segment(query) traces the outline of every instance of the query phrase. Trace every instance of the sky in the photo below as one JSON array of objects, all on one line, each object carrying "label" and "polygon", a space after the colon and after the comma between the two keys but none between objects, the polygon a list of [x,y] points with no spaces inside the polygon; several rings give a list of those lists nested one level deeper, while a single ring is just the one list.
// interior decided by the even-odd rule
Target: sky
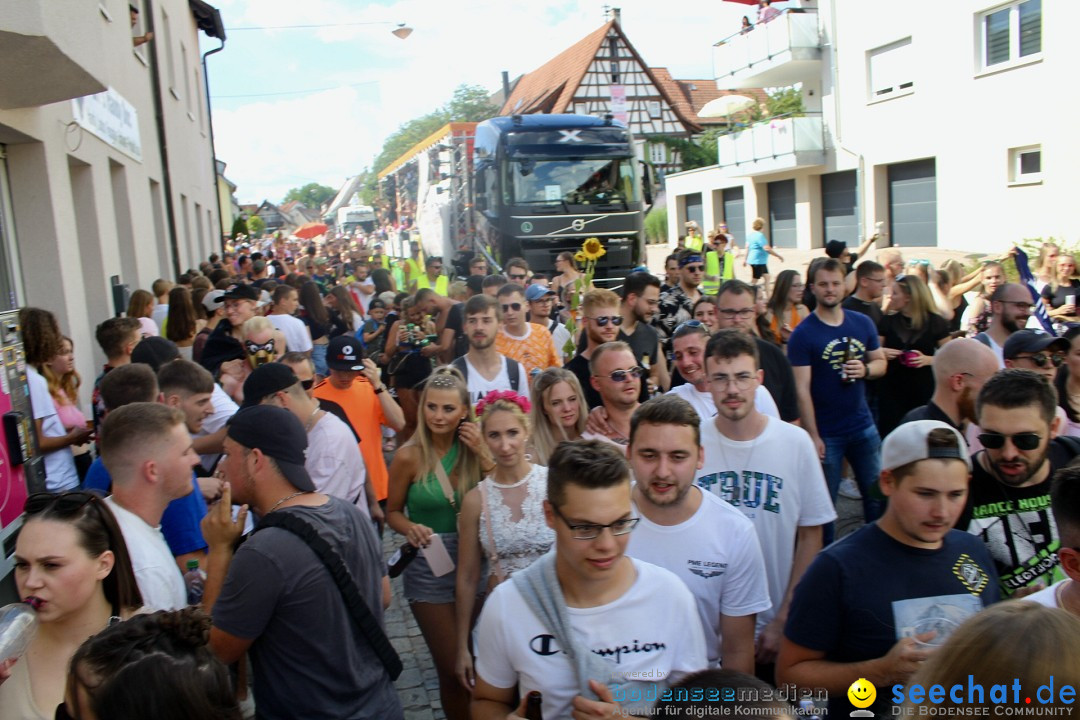
[{"label": "sky", "polygon": [[[354,0],[217,0],[228,38],[223,51],[207,58],[216,155],[227,164],[226,176],[238,186],[236,194],[240,203],[279,202],[288,190],[314,181],[337,189],[350,176],[371,165],[387,136],[408,120],[425,114],[448,102],[456,86],[465,83],[497,91],[504,69],[513,78],[536,68],[605,22],[603,3],[550,0],[400,0],[396,3]],[[753,15],[754,7],[717,0],[626,0],[614,4],[622,9],[622,28],[645,62],[654,67],[668,67],[677,79],[712,78],[712,44],[737,30],[742,14]],[[404,41],[390,34],[396,23],[406,23],[414,32]],[[318,29],[240,29],[250,27],[334,24]],[[200,35],[203,53],[216,47],[219,41]]]}]

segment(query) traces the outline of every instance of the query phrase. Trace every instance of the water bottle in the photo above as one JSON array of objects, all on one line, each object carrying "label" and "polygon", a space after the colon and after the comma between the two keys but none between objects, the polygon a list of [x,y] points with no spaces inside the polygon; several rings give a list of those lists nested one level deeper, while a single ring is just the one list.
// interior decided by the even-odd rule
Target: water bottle
[{"label": "water bottle", "polygon": [[184,575],[184,580],[187,593],[187,601],[189,605],[196,606],[202,603],[206,578],[206,573],[199,567],[199,560],[188,560],[186,565],[187,569]]},{"label": "water bottle", "polygon": [[391,579],[399,576],[407,566],[417,555],[419,548],[410,543],[406,542],[388,559],[388,574]]},{"label": "water bottle", "polygon": [[525,715],[526,720],[543,720],[542,707],[542,693],[538,691],[530,691],[527,695]]},{"label": "water bottle", "polygon": [[41,603],[40,599],[33,597],[28,597],[25,601],[7,605],[0,609],[0,661],[9,659],[18,658],[24,653],[36,633],[38,622],[37,611]]}]

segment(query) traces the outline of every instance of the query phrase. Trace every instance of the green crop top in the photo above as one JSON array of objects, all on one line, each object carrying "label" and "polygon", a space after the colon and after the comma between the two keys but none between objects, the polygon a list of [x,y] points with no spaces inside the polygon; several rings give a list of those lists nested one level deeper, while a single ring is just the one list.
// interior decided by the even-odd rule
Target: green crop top
[{"label": "green crop top", "polygon": [[[449,504],[435,473],[429,473],[425,478],[410,484],[405,502],[409,518],[412,522],[428,526],[437,534],[457,533],[457,510]],[[449,478],[457,461],[460,451],[459,441],[455,441],[440,463]],[[454,492],[455,501],[460,508],[461,496],[455,487]]]}]

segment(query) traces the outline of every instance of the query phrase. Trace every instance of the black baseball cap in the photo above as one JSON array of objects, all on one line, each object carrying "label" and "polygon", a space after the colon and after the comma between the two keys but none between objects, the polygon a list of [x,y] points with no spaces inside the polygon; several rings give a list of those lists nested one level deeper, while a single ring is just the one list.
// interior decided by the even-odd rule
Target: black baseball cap
[{"label": "black baseball cap", "polygon": [[330,340],[327,350],[326,362],[329,369],[347,371],[358,371],[364,369],[362,347],[360,340],[354,337],[346,335],[340,335]]},{"label": "black baseball cap", "polygon": [[1064,338],[1052,335],[1042,330],[1034,329],[1022,329],[1010,335],[1003,348],[1003,357],[1007,359],[1014,359],[1020,354],[1026,352],[1038,353],[1049,348],[1063,352],[1067,352],[1070,348],[1070,342]]},{"label": "black baseball cap", "polygon": [[131,362],[148,364],[156,373],[163,365],[180,357],[180,352],[176,344],[166,338],[158,336],[153,336],[142,339],[133,349],[131,355]]},{"label": "black baseball cap", "polygon": [[274,459],[277,466],[290,483],[300,491],[315,492],[316,488],[304,465],[308,439],[300,420],[288,410],[270,405],[243,406],[227,423],[227,437],[246,448],[259,450],[266,456]]},{"label": "black baseball cap", "polygon": [[241,284],[237,284],[228,289],[219,297],[219,302],[223,302],[226,300],[250,300],[258,303],[260,295],[259,290],[250,285]]},{"label": "black baseball cap", "polygon": [[271,362],[259,366],[253,370],[243,384],[244,401],[242,407],[257,405],[268,396],[291,387],[300,382],[293,370],[288,365],[278,362]]}]

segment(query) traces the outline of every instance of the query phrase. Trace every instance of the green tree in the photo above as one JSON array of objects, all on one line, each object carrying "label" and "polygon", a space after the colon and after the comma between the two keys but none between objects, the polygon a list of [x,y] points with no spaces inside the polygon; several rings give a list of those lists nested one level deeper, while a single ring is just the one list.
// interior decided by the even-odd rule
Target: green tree
[{"label": "green tree", "polygon": [[262,236],[266,228],[265,221],[257,215],[252,215],[247,221],[248,234],[257,238]]},{"label": "green tree", "polygon": [[231,235],[234,239],[239,235],[248,233],[248,227],[246,221],[242,216],[238,216],[234,221],[231,228]]},{"label": "green tree", "polygon": [[311,182],[301,187],[289,190],[284,197],[282,204],[294,201],[299,202],[308,208],[318,210],[323,203],[333,198],[337,194],[335,189],[315,182]]},{"label": "green tree", "polygon": [[499,107],[491,103],[488,91],[482,87],[462,84],[456,88],[450,101],[443,109],[451,122],[479,122],[497,115]]},{"label": "green tree", "polygon": [[666,242],[668,230],[668,211],[666,207],[652,210],[645,218],[644,226],[647,242],[656,243]]}]

